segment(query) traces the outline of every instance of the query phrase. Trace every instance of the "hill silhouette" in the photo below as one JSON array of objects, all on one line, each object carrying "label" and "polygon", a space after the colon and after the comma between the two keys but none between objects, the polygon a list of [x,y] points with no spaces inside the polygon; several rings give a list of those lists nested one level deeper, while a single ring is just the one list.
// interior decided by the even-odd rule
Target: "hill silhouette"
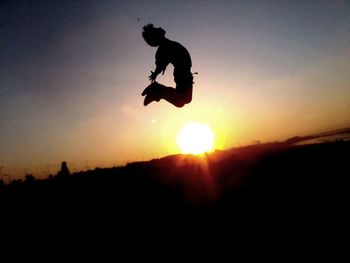
[{"label": "hill silhouette", "polygon": [[341,212],[347,201],[350,149],[350,141],[338,141],[328,143],[296,146],[285,143],[272,143],[247,146],[224,151],[219,151],[201,156],[185,155],[175,155],[144,162],[134,162],[122,167],[104,168],[62,176],[58,175],[44,180],[36,180],[33,176],[29,176],[23,181],[15,181],[8,185],[0,185],[0,198],[3,209],[14,209],[18,211],[49,211],[61,214],[97,213],[108,214],[115,212],[120,215],[131,214],[137,215],[150,214],[186,214],[190,213],[241,214],[277,213],[304,214],[313,211]]},{"label": "hill silhouette", "polygon": [[[339,129],[325,132],[317,133],[312,135],[304,136],[298,136],[292,137],[286,140],[285,143],[291,144],[291,145],[299,143],[304,143],[308,141],[330,137],[332,136],[347,135],[348,138],[350,138],[350,128],[341,128],[343,129]],[[332,138],[331,141],[333,140]]]}]

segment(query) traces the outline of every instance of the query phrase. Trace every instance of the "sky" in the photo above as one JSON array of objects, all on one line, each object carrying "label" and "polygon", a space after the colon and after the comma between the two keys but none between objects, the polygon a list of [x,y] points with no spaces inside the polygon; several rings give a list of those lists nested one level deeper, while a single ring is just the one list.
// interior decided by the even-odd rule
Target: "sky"
[{"label": "sky", "polygon": [[[181,127],[190,122],[201,122],[209,125],[215,133],[215,149],[224,149],[249,144],[254,141],[268,142],[282,140],[298,135],[305,135],[350,126],[350,1],[331,0],[327,1],[269,1],[265,0],[253,1],[181,1],[116,1],[94,0],[31,1],[1,0],[0,5],[0,163],[2,173],[18,178],[30,173],[38,178],[57,173],[63,160],[73,172],[98,167],[112,167],[135,161],[149,160],[180,152],[175,139]],[[166,37],[184,45],[191,54],[195,78],[193,102],[182,108],[177,108],[163,100],[144,107],[141,92],[149,83],[148,76],[155,67],[154,60],[156,49],[147,45],[142,38],[142,27],[149,22],[166,30]],[[156,79],[160,83],[173,86],[172,66],[168,66],[166,73]]]}]

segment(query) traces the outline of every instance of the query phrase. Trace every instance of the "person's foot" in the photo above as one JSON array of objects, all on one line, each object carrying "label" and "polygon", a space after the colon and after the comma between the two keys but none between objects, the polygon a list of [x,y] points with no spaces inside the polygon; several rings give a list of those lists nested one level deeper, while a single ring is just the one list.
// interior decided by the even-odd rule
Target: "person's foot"
[{"label": "person's foot", "polygon": [[155,89],[159,88],[162,85],[155,81],[150,84],[150,85],[145,88],[141,95],[144,96],[148,94]]},{"label": "person's foot", "polygon": [[152,92],[148,92],[147,97],[146,95],[144,102],[143,100],[143,105],[146,106],[152,102],[153,101],[157,101],[158,103],[162,97],[159,89],[155,88],[150,91]]},{"label": "person's foot", "polygon": [[144,100],[144,106],[146,106],[152,102],[155,101],[159,102],[161,98],[160,94],[158,93],[160,92],[150,92],[152,93],[148,93]]}]

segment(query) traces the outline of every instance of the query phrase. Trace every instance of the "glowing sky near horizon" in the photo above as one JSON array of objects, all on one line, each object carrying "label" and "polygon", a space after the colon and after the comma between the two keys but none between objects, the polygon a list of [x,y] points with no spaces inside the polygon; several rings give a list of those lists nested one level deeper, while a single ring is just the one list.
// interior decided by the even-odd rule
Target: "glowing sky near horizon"
[{"label": "glowing sky near horizon", "polygon": [[[60,161],[66,161],[72,171],[101,166],[110,166],[138,160],[146,160],[179,152],[176,142],[177,133],[187,122],[201,122],[211,126],[216,136],[216,148],[223,149],[249,143],[254,140],[267,141],[279,140],[294,136],[350,126],[350,1],[135,1],[13,1],[0,2],[0,167],[4,166],[3,172],[22,177],[25,171],[39,178],[58,171]],[[193,102],[180,110],[163,101],[144,107],[140,94],[148,82],[149,72],[154,69],[154,56],[156,49],[147,46],[141,37],[142,27],[149,22],[166,29],[168,38],[182,43],[190,52],[193,62],[193,72],[200,72],[195,77]],[[157,81],[173,86],[172,68],[168,67],[166,74]]]}]

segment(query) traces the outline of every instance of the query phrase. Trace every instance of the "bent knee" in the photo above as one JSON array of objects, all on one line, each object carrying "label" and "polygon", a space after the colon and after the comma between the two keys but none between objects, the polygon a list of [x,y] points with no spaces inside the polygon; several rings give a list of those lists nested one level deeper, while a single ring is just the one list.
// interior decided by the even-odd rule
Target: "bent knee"
[{"label": "bent knee", "polygon": [[191,97],[189,97],[185,100],[185,104],[187,104],[191,103],[192,99],[192,95]]},{"label": "bent knee", "polygon": [[192,100],[192,89],[190,93],[186,95],[185,100],[185,104],[189,104]]},{"label": "bent knee", "polygon": [[179,108],[181,108],[186,104],[182,102],[177,102],[173,104],[175,105],[175,106]]},{"label": "bent knee", "polygon": [[190,103],[192,100],[192,96],[188,97],[186,97],[180,100],[174,104],[175,106],[181,108],[185,105]]}]

